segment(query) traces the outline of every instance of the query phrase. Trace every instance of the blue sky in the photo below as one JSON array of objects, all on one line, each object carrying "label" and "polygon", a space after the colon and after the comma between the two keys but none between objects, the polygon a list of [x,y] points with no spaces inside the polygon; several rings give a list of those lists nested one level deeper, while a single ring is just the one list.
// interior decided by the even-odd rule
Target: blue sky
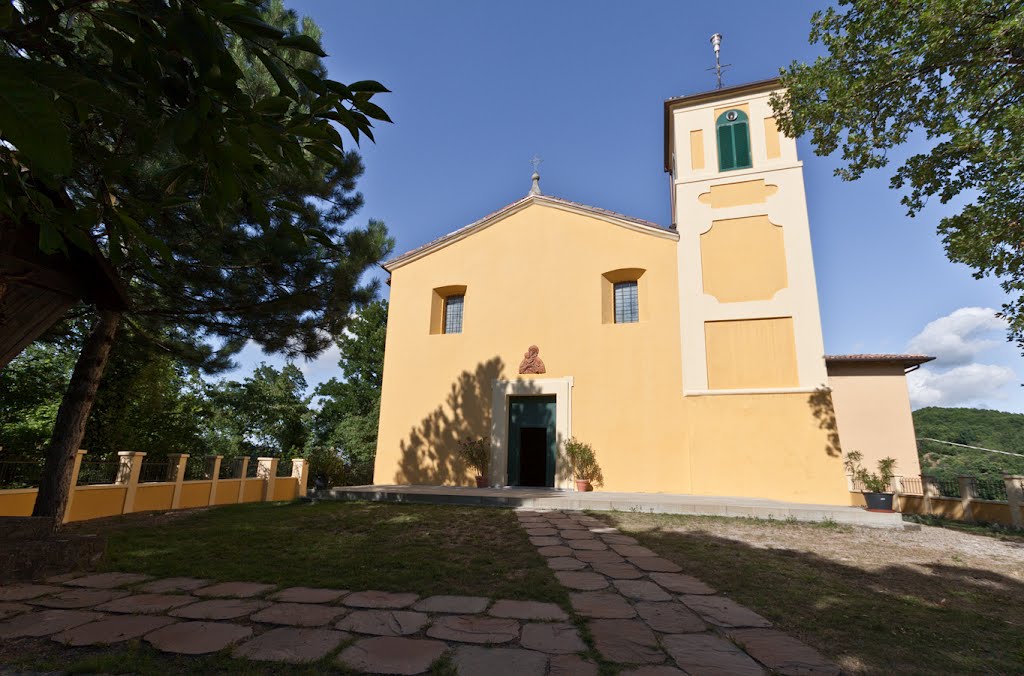
[{"label": "blue sky", "polygon": [[[726,85],[773,77],[784,64],[816,58],[820,48],[808,45],[810,18],[818,3],[689,3],[649,0],[639,3],[586,0],[540,3],[286,1],[287,5],[316,20],[323,30],[329,75],[338,80],[378,79],[394,92],[378,98],[396,124],[379,126],[376,143],[361,147],[367,170],[360,184],[366,203],[356,222],[378,217],[388,225],[401,252],[475,220],[523,196],[529,188],[530,157],[541,155],[542,187],[546,193],[666,224],[670,221],[668,177],[662,170],[662,100],[713,88],[711,33],[722,32]],[[974,280],[968,268],[947,261],[934,225],[949,209],[935,204],[911,220],[888,185],[891,169],[878,170],[851,184],[832,177],[837,159],[815,157],[806,138],[799,141],[804,170],[826,349],[827,353],[929,351],[941,359],[919,371],[909,383],[916,404],[961,405],[1024,411],[1021,357],[992,315],[1005,299],[994,280]],[[311,384],[338,375],[335,352],[303,366]],[[231,378],[241,378],[259,361],[282,363],[252,347],[244,351]]]}]

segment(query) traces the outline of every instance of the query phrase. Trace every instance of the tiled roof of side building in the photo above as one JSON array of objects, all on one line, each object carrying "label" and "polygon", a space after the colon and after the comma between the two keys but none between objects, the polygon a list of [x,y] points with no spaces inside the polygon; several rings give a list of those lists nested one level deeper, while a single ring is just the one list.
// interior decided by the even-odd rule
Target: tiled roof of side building
[{"label": "tiled roof of side building", "polygon": [[514,210],[530,201],[545,202],[564,205],[598,215],[630,223],[660,233],[671,233],[674,237],[675,231],[650,221],[587,205],[554,196],[528,194],[528,195],[495,211],[471,223],[386,261],[382,265],[384,269],[390,271],[392,267],[414,258],[450,240],[454,240],[487,222],[497,218],[503,214]]},{"label": "tiled roof of side building", "polygon": [[934,356],[914,354],[848,354],[844,355],[825,355],[825,361],[828,363],[839,363],[848,362],[857,363],[872,362],[876,363],[885,362],[893,362],[902,363],[909,366],[918,365],[929,362],[936,358]]}]

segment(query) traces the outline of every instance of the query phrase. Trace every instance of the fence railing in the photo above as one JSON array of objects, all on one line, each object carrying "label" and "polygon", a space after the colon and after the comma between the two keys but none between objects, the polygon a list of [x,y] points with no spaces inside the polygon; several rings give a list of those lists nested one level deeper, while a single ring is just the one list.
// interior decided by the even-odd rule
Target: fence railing
[{"label": "fence railing", "polygon": [[900,481],[902,493],[914,495],[923,495],[924,491],[921,477],[902,477]]},{"label": "fence railing", "polygon": [[80,465],[76,485],[82,486],[89,485],[113,484],[124,480],[122,468],[123,464],[119,461],[83,461]]},{"label": "fence railing", "polygon": [[[1005,476],[1001,479],[987,479],[965,476],[954,479],[940,479],[926,474],[918,477],[897,477],[891,482],[890,491],[900,496],[899,509],[906,513],[914,513],[970,522],[991,522],[1024,529],[1024,476]],[[848,475],[851,491],[864,492],[863,483]]]},{"label": "fence railing", "polygon": [[171,471],[172,466],[170,463],[152,462],[144,462],[142,464],[139,476],[138,483],[172,482],[176,480],[176,476]]},{"label": "fence railing", "polygon": [[37,461],[1,461],[0,466],[0,489],[17,489],[37,486],[42,473],[43,465]]},{"label": "fence railing", "polygon": [[[278,458],[243,458],[225,463],[222,456],[190,458],[188,454],[173,454],[155,461],[145,462],[145,452],[119,452],[116,460],[86,460],[86,451],[77,451],[71,471],[71,489],[62,521],[91,519],[140,511],[162,510],[264,501],[287,500],[306,495],[310,463],[304,459],[282,461]],[[37,489],[43,465],[32,461],[0,461],[0,516],[29,516],[35,499],[25,493]],[[244,477],[249,479],[218,486],[221,479]],[[194,485],[206,483],[198,490]]]},{"label": "fence railing", "polygon": [[1008,501],[1008,492],[1006,482],[1002,480],[991,480],[975,479],[974,483],[975,497],[983,500],[1000,501]]}]

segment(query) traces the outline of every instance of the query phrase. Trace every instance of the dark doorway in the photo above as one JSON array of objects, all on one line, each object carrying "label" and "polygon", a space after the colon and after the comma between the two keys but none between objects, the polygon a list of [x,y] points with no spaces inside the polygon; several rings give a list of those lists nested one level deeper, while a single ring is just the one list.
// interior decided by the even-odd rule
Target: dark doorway
[{"label": "dark doorway", "polygon": [[510,398],[508,436],[508,486],[554,487],[556,444],[555,417],[556,397],[548,395],[514,397]]},{"label": "dark doorway", "polygon": [[547,462],[547,429],[540,427],[522,427],[520,431],[520,485],[540,487],[547,486],[546,468]]}]

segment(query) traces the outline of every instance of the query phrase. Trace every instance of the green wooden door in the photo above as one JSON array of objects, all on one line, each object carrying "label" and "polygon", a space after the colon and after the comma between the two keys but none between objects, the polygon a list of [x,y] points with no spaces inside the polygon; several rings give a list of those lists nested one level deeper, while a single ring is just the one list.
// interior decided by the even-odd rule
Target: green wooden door
[{"label": "green wooden door", "polygon": [[556,396],[528,396],[510,398],[508,434],[508,486],[554,486],[556,448],[555,415]]}]

